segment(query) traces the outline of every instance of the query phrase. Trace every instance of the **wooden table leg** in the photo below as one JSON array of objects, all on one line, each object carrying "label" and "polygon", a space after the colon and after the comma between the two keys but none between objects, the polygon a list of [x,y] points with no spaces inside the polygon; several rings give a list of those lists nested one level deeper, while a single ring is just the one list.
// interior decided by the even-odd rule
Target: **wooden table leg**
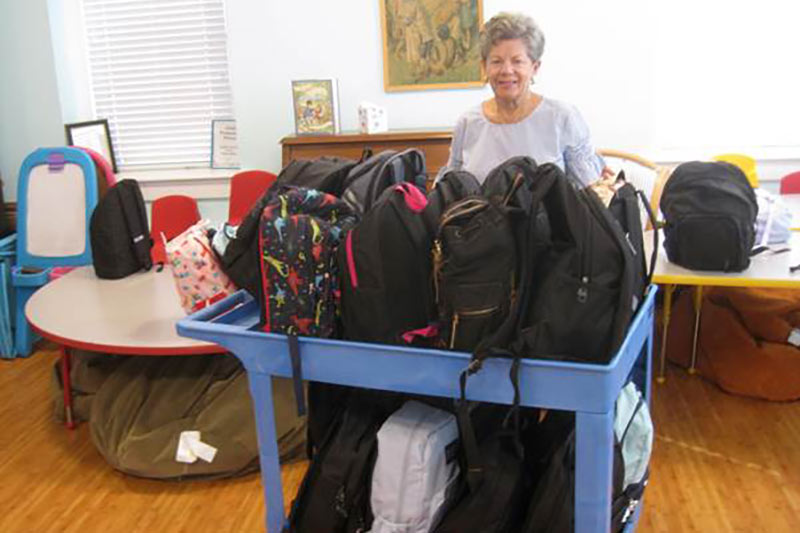
[{"label": "wooden table leg", "polygon": [[61,345],[61,351],[62,355],[60,360],[63,394],[66,427],[73,430],[75,426],[73,418],[72,400],[70,371],[71,361],[71,353],[68,347]]},{"label": "wooden table leg", "polygon": [[659,373],[656,379],[657,383],[662,384],[665,382],[665,363],[666,353],[667,335],[671,314],[672,296],[676,286],[672,284],[668,284],[664,286],[663,315],[663,323],[661,343],[659,367]]},{"label": "wooden table leg", "polygon": [[703,287],[699,285],[695,287],[695,289],[693,301],[695,314],[695,319],[693,335],[692,354],[690,365],[688,372],[690,374],[696,374],[697,347],[699,334],[699,326],[702,301]]}]

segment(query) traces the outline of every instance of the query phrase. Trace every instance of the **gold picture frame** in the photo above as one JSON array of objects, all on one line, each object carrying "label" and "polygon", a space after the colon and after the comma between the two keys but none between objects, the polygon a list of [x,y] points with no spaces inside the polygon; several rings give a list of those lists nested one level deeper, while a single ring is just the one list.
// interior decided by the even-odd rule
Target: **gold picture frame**
[{"label": "gold picture frame", "polygon": [[479,41],[478,37],[483,17],[482,0],[379,0],[383,49],[384,88],[386,92],[479,87],[484,85],[480,61]]}]

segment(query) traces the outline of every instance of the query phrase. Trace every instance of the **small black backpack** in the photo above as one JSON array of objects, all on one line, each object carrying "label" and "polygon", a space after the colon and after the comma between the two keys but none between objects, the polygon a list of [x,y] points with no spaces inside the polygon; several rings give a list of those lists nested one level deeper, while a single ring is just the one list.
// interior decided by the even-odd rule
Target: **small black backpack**
[{"label": "small black backpack", "polygon": [[666,253],[670,261],[689,269],[733,272],[745,270],[749,266],[751,250],[755,240],[755,222],[758,210],[755,194],[744,173],[737,166],[723,162],[704,162],[694,161],[678,165],[665,185],[660,204],[666,223],[664,229]]},{"label": "small black backpack", "polygon": [[516,287],[517,262],[516,245],[509,215],[504,204],[478,196],[466,198],[453,204],[444,212],[438,225],[433,247],[434,285],[440,324],[440,336],[446,348],[471,352],[488,337],[508,318]]},{"label": "small black backpack", "polygon": [[347,233],[343,245],[339,247],[338,259],[341,284],[341,309],[345,338],[359,341],[398,344],[409,344],[418,336],[433,337],[434,331],[427,328],[435,321],[435,310],[431,272],[431,255],[432,237],[422,218],[422,211],[426,204],[426,197],[412,184],[402,183],[386,189],[375,205],[353,229]]},{"label": "small black backpack", "polygon": [[144,201],[138,182],[131,179],[125,179],[112,186],[98,203],[91,217],[90,224],[90,235],[94,267],[97,277],[105,279],[120,279],[141,270],[149,270],[152,266],[150,250],[152,245]]},{"label": "small black backpack", "polygon": [[381,152],[366,159],[351,169],[345,181],[342,197],[359,214],[363,214],[369,211],[381,195],[383,191],[393,185],[408,182],[424,192],[427,178],[424,153],[419,150],[411,148],[400,152],[389,150]]},{"label": "small black backpack", "polygon": [[390,394],[388,398],[381,392],[365,390],[354,390],[346,401],[346,406],[336,414],[314,456],[292,504],[287,533],[354,533],[368,531],[373,523],[369,502],[372,473],[377,455],[377,433],[383,423],[399,405],[401,396]]}]

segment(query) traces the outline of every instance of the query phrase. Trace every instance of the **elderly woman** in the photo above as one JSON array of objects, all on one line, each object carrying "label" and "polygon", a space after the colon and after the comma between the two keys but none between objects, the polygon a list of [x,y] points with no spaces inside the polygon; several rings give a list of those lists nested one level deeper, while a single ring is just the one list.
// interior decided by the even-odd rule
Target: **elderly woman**
[{"label": "elderly woman", "polygon": [[455,128],[448,165],[442,170],[469,170],[481,183],[493,168],[512,156],[530,156],[539,164],[551,162],[556,164],[581,186],[587,185],[608,172],[592,146],[588,128],[578,111],[572,106],[532,92],[531,87],[540,66],[545,40],[542,32],[531,18],[523,14],[499,13],[486,23],[481,33],[480,49],[483,67],[495,96],[470,109],[459,118]]}]

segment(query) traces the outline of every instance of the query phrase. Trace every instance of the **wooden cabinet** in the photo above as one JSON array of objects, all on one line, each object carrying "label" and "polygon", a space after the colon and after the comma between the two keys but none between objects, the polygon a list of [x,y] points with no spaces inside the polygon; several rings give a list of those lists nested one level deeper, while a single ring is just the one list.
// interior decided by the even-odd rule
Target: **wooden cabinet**
[{"label": "wooden cabinet", "polygon": [[433,179],[441,167],[445,165],[449,157],[449,150],[453,132],[442,130],[423,130],[419,131],[394,131],[376,134],[345,133],[336,135],[314,136],[296,136],[286,137],[281,140],[282,150],[282,167],[293,159],[308,159],[326,155],[359,159],[365,148],[370,148],[375,153],[388,149],[397,150],[408,148],[417,148],[423,151],[425,155],[429,181]]}]

